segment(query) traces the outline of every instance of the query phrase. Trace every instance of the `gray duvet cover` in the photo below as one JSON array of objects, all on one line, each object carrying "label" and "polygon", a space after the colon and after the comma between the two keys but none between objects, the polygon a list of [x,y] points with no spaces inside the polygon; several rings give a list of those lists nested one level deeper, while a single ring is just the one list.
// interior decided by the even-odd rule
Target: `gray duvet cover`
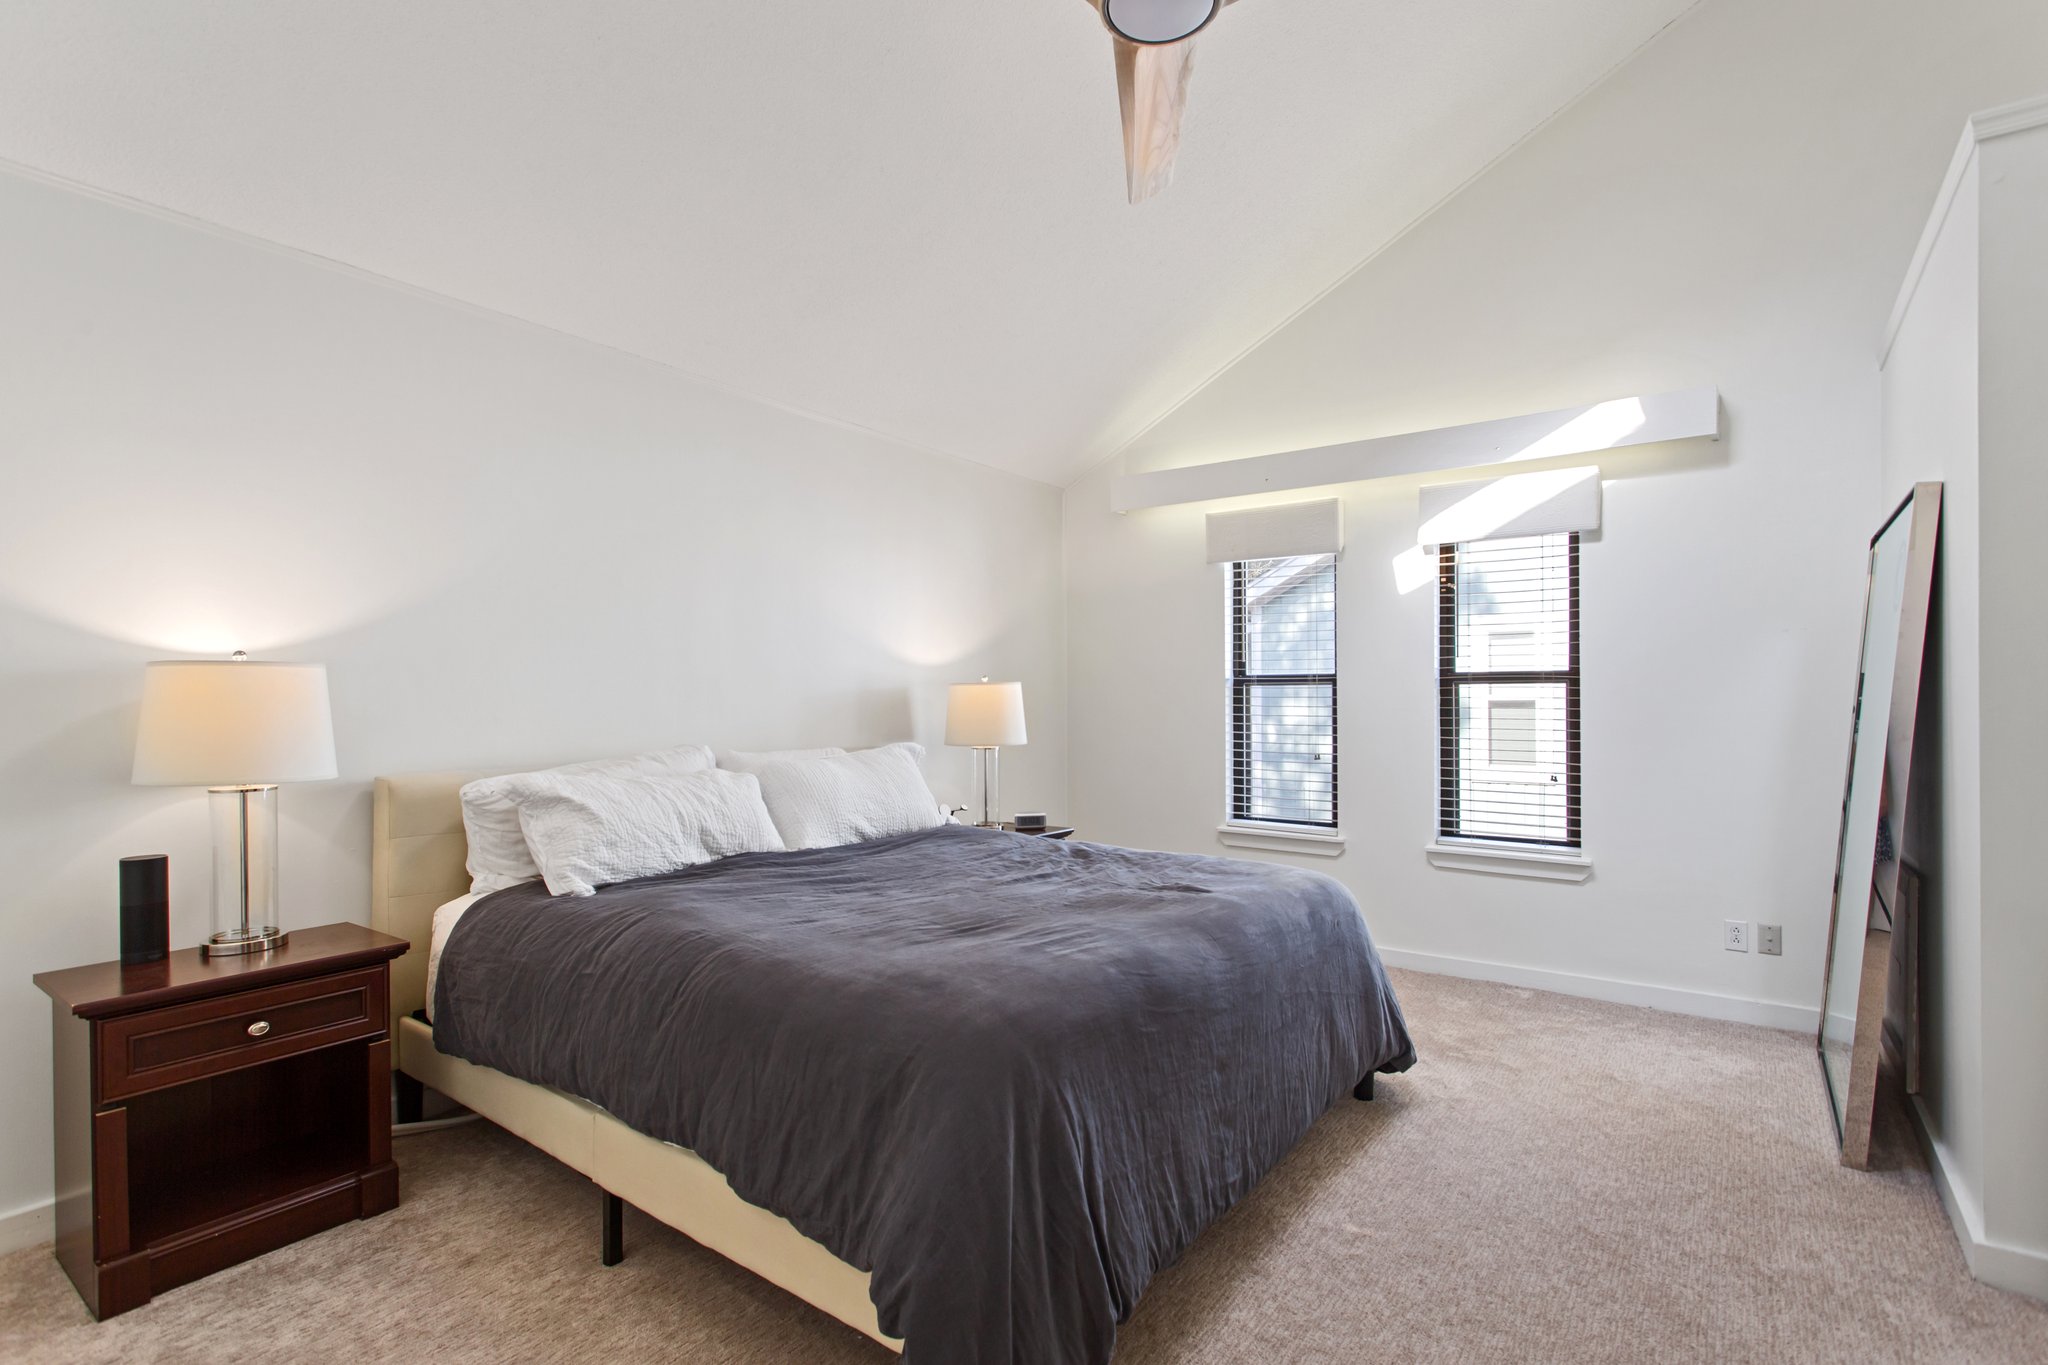
[{"label": "gray duvet cover", "polygon": [[912,1365],[1103,1362],[1144,1287],[1299,1140],[1314,1120],[1372,1072],[1404,1070],[1415,1058],[1394,996],[1353,898],[1329,877],[1272,864],[1135,851],[949,826],[848,847],[735,857],[675,874],[610,886],[585,900],[552,899],[536,884],[496,893],[469,908],[443,948],[433,1015],[436,1046],[452,1055],[588,1098],[637,1130],[697,1151],[744,1199],[775,1212],[852,1265],[870,1271],[880,1327],[903,1340]]}]

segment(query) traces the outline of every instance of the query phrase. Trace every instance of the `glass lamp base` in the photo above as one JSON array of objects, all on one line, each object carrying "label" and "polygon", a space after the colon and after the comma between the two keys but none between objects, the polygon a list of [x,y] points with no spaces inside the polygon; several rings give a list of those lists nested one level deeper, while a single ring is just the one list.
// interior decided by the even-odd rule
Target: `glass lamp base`
[{"label": "glass lamp base", "polygon": [[999,749],[992,746],[976,746],[974,750],[976,758],[977,780],[981,818],[975,823],[981,828],[1000,828],[996,797]]},{"label": "glass lamp base", "polygon": [[283,945],[288,941],[288,933],[274,926],[261,926],[245,931],[235,930],[216,933],[201,945],[201,957],[206,958],[267,952]]},{"label": "glass lamp base", "polygon": [[277,785],[209,788],[214,837],[212,931],[201,950],[208,957],[265,952],[285,941],[278,924],[278,884],[276,851],[278,842]]}]

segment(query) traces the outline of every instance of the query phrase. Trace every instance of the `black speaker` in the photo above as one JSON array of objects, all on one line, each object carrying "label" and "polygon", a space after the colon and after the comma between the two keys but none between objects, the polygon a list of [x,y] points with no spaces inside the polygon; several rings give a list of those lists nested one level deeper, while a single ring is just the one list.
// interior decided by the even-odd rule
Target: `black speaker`
[{"label": "black speaker", "polygon": [[120,961],[124,966],[163,960],[168,954],[168,859],[164,854],[124,857],[120,861]]}]

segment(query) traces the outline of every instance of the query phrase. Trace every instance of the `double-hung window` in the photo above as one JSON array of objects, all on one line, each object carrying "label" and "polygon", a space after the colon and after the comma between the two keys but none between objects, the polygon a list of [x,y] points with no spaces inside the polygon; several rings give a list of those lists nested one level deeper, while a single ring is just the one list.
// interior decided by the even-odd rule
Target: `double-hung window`
[{"label": "double-hung window", "polygon": [[1337,677],[1335,615],[1335,555],[1322,554],[1233,562],[1230,566],[1230,735],[1229,815],[1232,822],[1301,826],[1333,831],[1337,824]]},{"label": "double-hung window", "polygon": [[1439,837],[1530,845],[1576,851],[1581,845],[1580,716],[1578,534],[1555,533],[1441,545],[1439,553]]}]

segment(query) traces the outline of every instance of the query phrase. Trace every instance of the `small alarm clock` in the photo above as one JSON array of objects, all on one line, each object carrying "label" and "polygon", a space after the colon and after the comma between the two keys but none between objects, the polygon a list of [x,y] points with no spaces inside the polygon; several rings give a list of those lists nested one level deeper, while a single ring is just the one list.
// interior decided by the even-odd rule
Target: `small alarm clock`
[{"label": "small alarm clock", "polygon": [[1045,812],[1019,812],[1013,818],[1013,826],[1019,830],[1026,830],[1043,829],[1048,825],[1048,818]]}]

